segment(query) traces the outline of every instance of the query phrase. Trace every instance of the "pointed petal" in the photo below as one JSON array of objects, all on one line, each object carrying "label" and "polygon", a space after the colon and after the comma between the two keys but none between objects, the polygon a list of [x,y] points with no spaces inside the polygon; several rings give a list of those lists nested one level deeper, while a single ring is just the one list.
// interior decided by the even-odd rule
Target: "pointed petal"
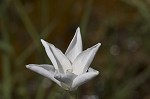
[{"label": "pointed petal", "polygon": [[73,72],[74,74],[79,75],[86,72],[90,65],[93,60],[96,53],[101,44],[99,43],[94,46],[90,48],[89,48],[78,55],[76,59],[74,61],[72,65],[73,67]]},{"label": "pointed petal", "polygon": [[60,73],[66,73],[67,70],[72,70],[72,67],[70,62],[66,56],[57,48],[53,45],[51,43],[50,45],[51,49],[56,61],[58,65],[58,69]]},{"label": "pointed petal", "polygon": [[76,57],[81,53],[82,49],[82,41],[80,32],[80,28],[78,27],[74,36],[70,44],[69,45],[69,46],[66,51],[65,55],[68,57],[71,62],[73,62]]},{"label": "pointed petal", "polygon": [[54,66],[56,70],[58,70],[58,66],[53,54],[50,48],[49,43],[45,41],[42,39],[41,40],[41,41],[43,45],[45,48],[45,50],[49,58]]},{"label": "pointed petal", "polygon": [[54,78],[54,72],[55,70],[53,66],[52,65],[42,64],[41,65],[35,64],[28,64],[30,65],[26,65],[26,69],[27,68],[31,70],[44,76],[52,80],[60,86],[61,86],[61,83],[57,80]]},{"label": "pointed petal", "polygon": [[90,69],[89,67],[88,72],[85,73],[76,77],[73,81],[72,85],[72,89],[76,89],[76,88],[90,80],[99,74],[99,72],[98,71],[91,68]]}]

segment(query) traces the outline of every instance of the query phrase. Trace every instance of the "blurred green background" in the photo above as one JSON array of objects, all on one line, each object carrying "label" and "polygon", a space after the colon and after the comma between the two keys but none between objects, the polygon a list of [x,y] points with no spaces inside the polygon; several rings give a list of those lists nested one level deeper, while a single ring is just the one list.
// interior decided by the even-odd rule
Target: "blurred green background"
[{"label": "blurred green background", "polygon": [[32,63],[41,64],[45,63],[52,64],[48,58],[40,41],[41,38],[53,44],[64,52],[69,44],[74,34],[77,27],[80,26],[83,39],[83,43],[84,49],[90,47],[99,42],[103,43],[102,44],[91,66],[91,67],[101,72],[99,75],[87,83],[81,86],[78,90],[78,95],[79,99],[150,99],[150,0],[0,0],[0,99],[66,99],[63,96],[64,90],[50,80],[46,79],[42,76],[31,71],[25,68],[25,65]]}]

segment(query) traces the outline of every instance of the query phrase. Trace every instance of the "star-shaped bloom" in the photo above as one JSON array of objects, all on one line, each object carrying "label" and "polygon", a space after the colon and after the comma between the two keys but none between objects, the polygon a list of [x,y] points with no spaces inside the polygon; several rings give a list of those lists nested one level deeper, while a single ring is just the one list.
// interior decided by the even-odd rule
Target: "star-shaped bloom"
[{"label": "star-shaped bloom", "polygon": [[45,64],[39,64],[41,65],[36,64],[32,64],[26,65],[27,68],[44,76],[52,80],[56,83],[63,88],[67,90],[74,90],[78,88],[81,85],[85,83],[91,79],[99,74],[99,72],[98,71],[94,69],[89,67],[93,59],[101,44],[102,43],[99,43],[88,49],[84,51],[82,49],[82,41],[80,32],[80,28],[77,28],[76,32],[69,46],[64,54],[57,48],[54,45],[47,42],[42,39],[41,40],[47,54],[53,65]]}]

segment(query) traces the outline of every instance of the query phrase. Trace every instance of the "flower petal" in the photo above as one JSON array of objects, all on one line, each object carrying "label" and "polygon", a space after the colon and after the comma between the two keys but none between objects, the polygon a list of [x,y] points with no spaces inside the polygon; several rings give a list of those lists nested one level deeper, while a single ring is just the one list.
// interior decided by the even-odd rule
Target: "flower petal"
[{"label": "flower petal", "polygon": [[45,41],[42,39],[41,40],[42,43],[45,48],[45,50],[49,58],[54,66],[56,70],[58,70],[58,66],[53,54],[50,48],[50,47],[49,43]]},{"label": "flower petal", "polygon": [[27,68],[31,70],[44,76],[52,80],[60,86],[61,86],[61,84],[58,80],[54,78],[54,72],[55,70],[53,66],[52,65],[44,64],[39,65],[37,64],[28,64],[30,65],[26,65],[26,69]]},{"label": "flower petal", "polygon": [[66,73],[67,70],[72,70],[72,67],[70,62],[66,56],[57,48],[52,44],[50,44],[51,49],[56,61],[58,65],[58,69],[60,73]]},{"label": "flower petal", "polygon": [[76,88],[90,80],[94,77],[98,75],[100,73],[98,71],[91,68],[90,69],[89,67],[88,72],[85,73],[76,77],[73,81],[72,85],[72,89],[76,89]]},{"label": "flower petal", "polygon": [[68,57],[71,62],[73,62],[76,57],[81,53],[82,49],[82,41],[80,32],[80,28],[78,27],[74,36],[70,44],[69,45],[69,46],[66,51],[65,55]]},{"label": "flower petal", "polygon": [[68,72],[65,74],[59,73],[57,70],[54,75],[54,79],[55,78],[61,82],[62,82],[67,85],[68,85],[69,88],[70,86],[71,85],[73,80],[77,75],[74,74],[70,72]]},{"label": "flower petal", "polygon": [[72,65],[73,67],[73,73],[77,75],[79,75],[86,72],[90,65],[93,60],[94,57],[97,51],[101,44],[99,43],[94,46],[90,48],[89,48],[78,55],[76,59],[74,61]]}]

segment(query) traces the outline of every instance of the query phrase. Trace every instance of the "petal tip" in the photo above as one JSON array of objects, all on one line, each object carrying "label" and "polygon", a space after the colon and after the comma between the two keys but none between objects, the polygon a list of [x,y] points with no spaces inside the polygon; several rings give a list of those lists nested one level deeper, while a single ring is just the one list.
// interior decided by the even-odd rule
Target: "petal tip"
[{"label": "petal tip", "polygon": [[80,34],[80,28],[79,26],[76,30],[76,34]]},{"label": "petal tip", "polygon": [[96,75],[100,74],[99,73],[99,71],[96,71]]},{"label": "petal tip", "polygon": [[80,27],[77,27],[77,30],[80,30]]},{"label": "petal tip", "polygon": [[101,46],[101,43],[98,43],[97,46]]},{"label": "petal tip", "polygon": [[101,45],[101,43],[98,43],[93,47],[96,48],[98,49]]},{"label": "petal tip", "polygon": [[26,65],[26,68],[30,68],[30,66],[28,65]]},{"label": "petal tip", "polygon": [[96,48],[97,50],[101,45],[101,43],[97,43],[97,44],[92,47],[92,48]]},{"label": "petal tip", "polygon": [[43,45],[46,44],[46,40],[45,42],[42,38],[41,41]]}]

